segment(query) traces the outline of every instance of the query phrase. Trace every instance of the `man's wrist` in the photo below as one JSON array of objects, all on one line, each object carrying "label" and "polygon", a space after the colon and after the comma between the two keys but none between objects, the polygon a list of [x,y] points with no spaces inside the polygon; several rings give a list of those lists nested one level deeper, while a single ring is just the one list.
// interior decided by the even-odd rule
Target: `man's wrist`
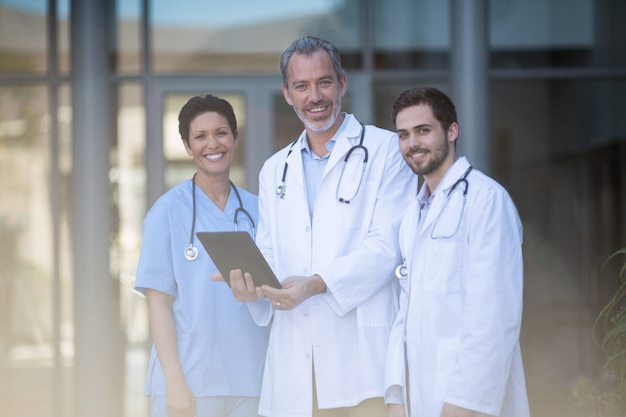
[{"label": "man's wrist", "polygon": [[327,287],[325,283],[319,274],[315,274],[312,276],[314,284],[315,294],[321,294],[326,292],[327,291]]}]

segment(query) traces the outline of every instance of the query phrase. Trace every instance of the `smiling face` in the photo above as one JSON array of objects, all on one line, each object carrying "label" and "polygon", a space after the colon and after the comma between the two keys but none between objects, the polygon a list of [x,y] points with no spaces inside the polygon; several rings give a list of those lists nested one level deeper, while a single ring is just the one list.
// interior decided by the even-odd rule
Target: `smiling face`
[{"label": "smiling face", "polygon": [[334,68],[327,52],[323,50],[318,50],[310,55],[295,53],[290,59],[288,69],[287,86],[283,84],[282,88],[285,99],[293,108],[307,130],[316,133],[333,133],[338,128],[340,121],[338,117],[341,110],[341,99],[344,95],[346,90],[346,80],[345,75],[339,77]]},{"label": "smiling face", "polygon": [[458,136],[458,124],[453,122],[445,133],[440,123],[434,116],[430,107],[424,103],[404,108],[396,115],[396,128],[399,139],[399,146],[406,162],[416,174],[423,175],[430,191],[434,190],[456,158],[454,143]]},{"label": "smiling face", "polygon": [[189,142],[182,140],[187,151],[188,155],[192,156],[197,168],[198,176],[215,176],[228,178],[230,165],[234,159],[234,153],[238,143],[236,135],[230,127],[226,118],[218,113],[209,111],[200,114],[191,120],[189,132]]}]

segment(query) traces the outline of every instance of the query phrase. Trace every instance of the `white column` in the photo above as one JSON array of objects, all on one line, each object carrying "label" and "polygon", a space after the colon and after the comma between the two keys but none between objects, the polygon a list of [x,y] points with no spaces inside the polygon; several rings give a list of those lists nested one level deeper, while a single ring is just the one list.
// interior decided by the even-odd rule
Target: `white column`
[{"label": "white column", "polygon": [[113,133],[112,86],[110,79],[110,61],[109,36],[112,32],[109,1],[71,0],[72,105],[73,109],[72,134],[73,165],[72,210],[71,224],[73,241],[74,306],[74,339],[75,343],[74,366],[74,416],[109,417],[122,415],[121,396],[123,385],[123,356],[117,283],[110,274],[109,259],[112,208],[110,191],[108,155]]},{"label": "white column", "polygon": [[453,99],[456,105],[460,128],[460,135],[457,144],[457,154],[467,156],[471,164],[485,173],[491,172],[489,120],[489,7],[487,0],[451,0],[452,26],[452,49],[451,66]]}]

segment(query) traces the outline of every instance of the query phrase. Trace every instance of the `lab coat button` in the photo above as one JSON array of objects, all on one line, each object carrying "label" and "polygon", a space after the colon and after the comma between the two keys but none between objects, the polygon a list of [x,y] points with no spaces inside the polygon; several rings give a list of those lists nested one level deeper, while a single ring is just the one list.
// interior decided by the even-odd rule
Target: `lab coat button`
[{"label": "lab coat button", "polygon": [[305,232],[308,232],[306,233],[310,232],[310,226],[306,226],[305,228]]},{"label": "lab coat button", "polygon": [[303,314],[306,318],[307,317],[309,316],[309,312],[308,311],[304,311]]},{"label": "lab coat button", "polygon": [[311,358],[311,355],[308,351],[306,354],[306,358],[309,359]]}]

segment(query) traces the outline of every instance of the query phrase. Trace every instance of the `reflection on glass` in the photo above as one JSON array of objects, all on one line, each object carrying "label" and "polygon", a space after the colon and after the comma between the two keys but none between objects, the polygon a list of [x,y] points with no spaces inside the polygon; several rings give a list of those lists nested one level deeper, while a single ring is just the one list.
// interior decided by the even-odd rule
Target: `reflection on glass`
[{"label": "reflection on glass", "polygon": [[[59,253],[60,295],[60,323],[53,324],[60,328],[60,352],[63,365],[71,365],[74,355],[74,335],[73,281],[71,237],[70,225],[71,221],[70,215],[72,202],[70,193],[72,182],[72,125],[71,91],[69,83],[64,83],[59,87],[58,102],[59,106],[56,113],[58,121],[58,177],[60,182],[58,186],[60,195],[59,201],[60,207],[59,241],[57,245]],[[64,391],[69,393],[70,387],[67,383]]]},{"label": "reflection on glass", "polygon": [[[619,10],[623,11],[620,0],[613,0],[603,3],[590,0],[554,1],[532,0],[489,1],[489,28],[491,51],[491,66],[498,68],[592,67],[597,66],[617,67],[626,65],[626,56],[623,52],[624,27],[621,23]],[[450,67],[451,29],[451,12],[450,3],[436,0],[398,0],[394,2],[373,2],[373,20],[374,66],[379,69],[446,69]]]},{"label": "reflection on glass", "polygon": [[69,73],[71,65],[70,62],[71,57],[70,50],[70,21],[69,16],[70,4],[70,0],[57,0],[57,46],[59,73],[64,74]]},{"label": "reflection on glass", "polygon": [[120,85],[118,96],[119,100],[117,117],[118,139],[111,168],[111,179],[114,189],[117,217],[118,221],[111,248],[111,274],[120,280],[120,310],[121,322],[125,324],[126,356],[126,364],[124,402],[127,415],[147,415],[147,402],[143,396],[143,387],[148,358],[148,348],[150,342],[147,306],[144,298],[134,291],[134,279],[141,242],[141,226],[146,210],[146,173],[144,156],[146,144],[145,123],[145,113],[143,105],[143,87],[139,84],[128,83]]},{"label": "reflection on glass", "polygon": [[295,2],[291,0],[279,0],[268,2],[260,2],[256,0],[246,0],[234,2],[209,2],[198,0],[184,0],[173,2],[166,0],[156,0],[152,3],[151,32],[153,47],[151,53],[153,69],[158,72],[241,73],[277,73],[279,54],[294,40],[308,34],[332,40],[347,57],[360,49],[359,26],[359,3],[345,0],[318,0],[306,2]]},{"label": "reflection on glass", "polygon": [[298,118],[292,107],[286,102],[282,93],[278,93],[273,96],[273,109],[274,125],[276,130],[274,137],[273,151],[278,151],[299,137],[303,129],[302,123]]},{"label": "reflection on glass", "polygon": [[374,12],[373,40],[375,53],[374,58],[374,66],[379,69],[446,69],[449,65],[450,31],[450,2],[445,1],[431,0],[416,1],[412,0],[398,0],[394,2],[373,2]]},{"label": "reflection on glass", "polygon": [[[191,93],[179,94],[171,94],[165,97],[164,104],[163,127],[163,145],[166,164],[165,173],[165,184],[167,190],[185,179],[191,179],[197,167],[187,154],[181,139],[178,128],[178,116],[182,107],[192,96],[207,94],[201,91],[196,94]],[[230,171],[230,178],[237,185],[246,188],[245,179],[245,165],[244,160],[246,141],[255,139],[247,139],[246,130],[245,97],[239,93],[214,93],[218,96],[228,101],[232,106],[237,119],[239,142]]]},{"label": "reflection on glass", "polygon": [[39,73],[47,71],[47,49],[46,44],[47,24],[46,15],[47,9],[45,0],[35,0],[28,2],[16,0],[5,0],[0,3],[0,73],[21,74]]},{"label": "reflection on glass", "polygon": [[140,19],[141,13],[141,0],[125,0],[116,2],[116,29],[117,33],[116,38],[118,40],[116,46],[116,71],[123,73],[128,72],[141,72],[141,52],[142,54],[141,43],[142,38],[141,31],[141,23]]},{"label": "reflection on glass", "polygon": [[[27,85],[0,86],[0,196],[0,326],[0,370],[3,375],[10,375],[8,381],[2,379],[2,400],[0,404],[0,415],[18,415],[24,408],[24,398],[33,398],[47,406],[52,384],[42,382],[50,377],[50,370],[54,362],[54,326],[61,325],[52,321],[53,279],[55,267],[55,249],[60,243],[54,240],[51,194],[59,190],[59,185],[51,182],[51,163],[47,90],[45,85]],[[36,375],[39,381],[32,385],[32,375]],[[63,342],[70,335],[62,332]],[[67,254],[64,247],[60,253]]]}]

